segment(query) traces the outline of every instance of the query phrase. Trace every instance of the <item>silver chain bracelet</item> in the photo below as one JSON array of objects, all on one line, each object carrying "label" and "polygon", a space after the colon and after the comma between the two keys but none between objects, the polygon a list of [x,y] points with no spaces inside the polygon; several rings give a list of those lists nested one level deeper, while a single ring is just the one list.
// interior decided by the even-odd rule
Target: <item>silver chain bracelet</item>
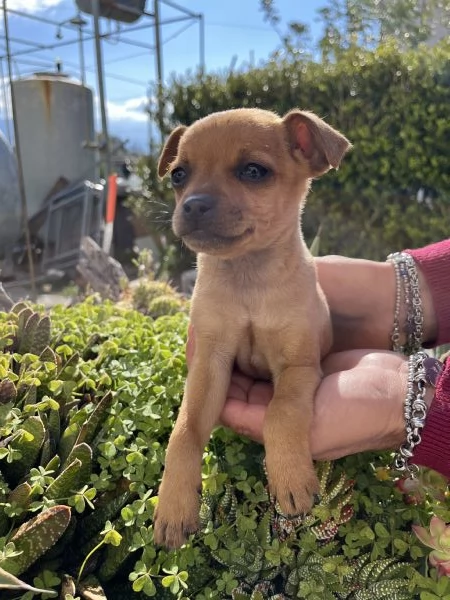
[{"label": "silver chain bracelet", "polygon": [[[396,280],[396,292],[393,329],[391,335],[391,346],[393,350],[409,354],[419,351],[422,345],[423,331],[423,309],[416,265],[414,259],[408,254],[404,252],[397,252],[391,254],[387,257],[387,261],[393,263]],[[406,335],[406,341],[404,346],[400,346],[400,308],[402,296],[404,299],[406,310],[405,322],[403,329]]]},{"label": "silver chain bracelet", "polygon": [[407,392],[404,404],[404,412],[406,436],[405,442],[401,445],[394,459],[394,467],[398,472],[406,473],[413,478],[417,475],[419,469],[417,465],[409,463],[409,459],[413,458],[414,449],[421,441],[421,433],[425,423],[428,408],[425,399],[427,383],[435,387],[437,379],[442,369],[442,363],[436,359],[429,357],[425,352],[421,351],[414,354],[410,355],[408,365],[408,383]]}]

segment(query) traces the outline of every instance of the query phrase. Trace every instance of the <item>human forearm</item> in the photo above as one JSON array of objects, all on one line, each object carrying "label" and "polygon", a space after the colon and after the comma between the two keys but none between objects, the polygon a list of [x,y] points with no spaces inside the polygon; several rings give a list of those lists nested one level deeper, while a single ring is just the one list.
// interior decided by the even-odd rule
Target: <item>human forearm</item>
[{"label": "human forearm", "polygon": [[319,282],[327,298],[331,313],[334,337],[333,351],[347,350],[361,348],[388,349],[390,344],[390,334],[395,304],[395,277],[392,266],[378,262],[332,255],[316,259]]},{"label": "human forearm", "polygon": [[[392,332],[395,307],[396,283],[394,267],[391,263],[348,258],[340,256],[327,256],[316,259],[319,280],[327,298],[331,311],[334,334],[334,351],[338,351],[357,348],[388,349],[391,345],[390,337]],[[437,336],[436,316],[432,296],[425,276],[419,267],[418,273],[424,316],[424,327],[423,342],[432,345]],[[405,321],[405,307],[402,302],[400,309],[400,323]],[[405,333],[401,331],[400,344],[405,342]]]}]

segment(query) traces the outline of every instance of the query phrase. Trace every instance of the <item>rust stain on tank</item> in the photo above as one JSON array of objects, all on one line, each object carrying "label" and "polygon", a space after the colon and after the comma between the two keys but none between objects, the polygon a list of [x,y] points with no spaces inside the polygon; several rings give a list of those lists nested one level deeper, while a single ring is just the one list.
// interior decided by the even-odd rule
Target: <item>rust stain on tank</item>
[{"label": "rust stain on tank", "polygon": [[44,105],[47,121],[50,122],[51,118],[52,91],[51,86],[51,81],[47,79],[43,79],[41,82]]}]

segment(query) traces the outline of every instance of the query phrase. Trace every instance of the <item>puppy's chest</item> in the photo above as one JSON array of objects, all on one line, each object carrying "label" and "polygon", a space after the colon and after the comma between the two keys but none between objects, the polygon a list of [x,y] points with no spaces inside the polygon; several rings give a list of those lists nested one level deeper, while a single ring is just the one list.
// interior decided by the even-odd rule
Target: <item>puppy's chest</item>
[{"label": "puppy's chest", "polygon": [[262,332],[250,324],[247,327],[241,340],[236,358],[236,362],[240,370],[250,376],[255,377],[260,377],[266,379],[270,379],[271,371],[269,365],[270,359],[267,355],[267,351],[264,347],[262,342],[265,337],[260,333]]},{"label": "puppy's chest", "polygon": [[242,333],[242,335],[236,357],[236,363],[241,371],[250,376],[263,379],[270,379],[274,372],[278,371],[279,367],[291,361],[296,353],[296,349],[290,342],[290,335],[280,327],[260,326],[254,323],[250,322]]}]

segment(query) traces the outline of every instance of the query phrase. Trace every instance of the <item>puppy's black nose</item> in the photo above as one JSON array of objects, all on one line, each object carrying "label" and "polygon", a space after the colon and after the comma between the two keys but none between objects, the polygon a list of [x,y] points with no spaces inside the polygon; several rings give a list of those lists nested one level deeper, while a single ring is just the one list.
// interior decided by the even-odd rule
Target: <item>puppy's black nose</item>
[{"label": "puppy's black nose", "polygon": [[198,219],[204,217],[206,213],[210,212],[214,208],[216,204],[216,200],[214,197],[207,195],[198,195],[194,196],[191,196],[186,199],[183,204],[183,212],[186,218],[193,219]]}]

